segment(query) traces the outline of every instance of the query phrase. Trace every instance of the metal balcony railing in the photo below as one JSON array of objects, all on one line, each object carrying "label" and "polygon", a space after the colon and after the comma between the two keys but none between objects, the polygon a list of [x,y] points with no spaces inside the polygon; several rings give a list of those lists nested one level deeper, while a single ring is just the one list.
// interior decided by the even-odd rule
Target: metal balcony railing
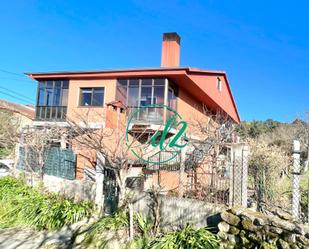
[{"label": "metal balcony railing", "polygon": [[132,123],[145,124],[163,124],[164,120],[165,110],[163,107],[140,107],[142,108],[134,107],[130,107],[128,111],[128,118],[131,118],[132,116]]},{"label": "metal balcony railing", "polygon": [[61,121],[65,120],[67,112],[67,106],[36,106],[36,120],[39,121]]},{"label": "metal balcony railing", "polygon": [[168,119],[173,115],[175,115],[174,113],[170,111],[163,107],[159,107],[158,106],[154,107],[130,107],[128,108],[127,117],[130,118],[132,117],[131,123],[138,124],[154,124],[158,125],[165,124]]}]

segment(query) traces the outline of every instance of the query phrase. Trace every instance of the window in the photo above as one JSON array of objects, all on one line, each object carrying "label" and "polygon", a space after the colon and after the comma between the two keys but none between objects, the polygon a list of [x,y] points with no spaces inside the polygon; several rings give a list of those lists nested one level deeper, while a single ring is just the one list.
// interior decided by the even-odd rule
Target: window
[{"label": "window", "polygon": [[51,81],[47,81],[46,87],[45,91],[46,89],[46,105],[48,106],[52,106],[53,94],[53,82]]},{"label": "window", "polygon": [[140,106],[139,105],[139,80],[129,80],[128,91],[128,93],[127,106],[132,107]]},{"label": "window", "polygon": [[141,91],[140,106],[145,106],[153,104],[152,101],[153,97],[152,96],[152,89],[153,91],[152,84],[152,79],[143,79],[141,82]]},{"label": "window", "polygon": [[54,81],[40,81],[38,87],[38,93],[37,106],[67,106],[68,90],[69,86],[69,82],[66,80],[58,80]]},{"label": "window", "polygon": [[121,101],[124,105],[126,105],[127,93],[127,80],[124,80],[120,79],[119,81],[118,79],[117,86],[117,90],[116,94],[117,96],[117,100]]},{"label": "window", "polygon": [[80,106],[103,106],[104,100],[104,89],[103,87],[100,87],[96,88],[81,88],[80,91]]},{"label": "window", "polygon": [[43,83],[44,82],[39,82],[39,86],[38,99],[37,104],[38,106],[42,106],[45,105],[45,97],[44,99],[45,93],[45,82]]},{"label": "window", "polygon": [[67,106],[68,102],[68,89],[62,89],[61,102],[61,104],[59,105],[63,106]]},{"label": "window", "polygon": [[117,86],[117,100],[121,100],[126,106],[130,107],[134,107],[147,106],[153,104],[164,104],[165,83],[165,79],[152,79],[147,78],[143,79],[119,79]]},{"label": "window", "polygon": [[177,101],[174,91],[174,89],[170,88],[168,90],[168,103],[169,107],[174,108],[172,109],[176,109],[176,99]]},{"label": "window", "polygon": [[167,117],[163,108],[159,106],[151,106],[155,105],[165,104],[173,108],[176,109],[177,96],[178,92],[178,87],[166,78],[144,78],[138,79],[118,79],[117,82],[116,96],[116,100],[121,101],[125,105],[132,110],[138,108],[147,106],[147,108],[142,108],[138,114],[134,116],[134,121],[139,122],[148,122],[161,124],[163,121],[163,119]]},{"label": "window", "polygon": [[59,106],[60,104],[61,87],[61,81],[56,81],[54,85],[54,91],[53,102],[53,106]]},{"label": "window", "polygon": [[218,76],[217,81],[217,87],[218,91],[220,91],[221,93],[222,89],[222,83],[220,78]]}]

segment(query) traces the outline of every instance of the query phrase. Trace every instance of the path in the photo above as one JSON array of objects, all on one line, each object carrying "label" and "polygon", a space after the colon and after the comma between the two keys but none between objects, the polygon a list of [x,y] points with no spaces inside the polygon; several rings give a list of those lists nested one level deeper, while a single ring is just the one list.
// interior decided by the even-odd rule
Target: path
[{"label": "path", "polygon": [[15,229],[0,229],[0,249],[28,249],[49,248],[53,248],[51,244],[57,244],[58,246],[62,245],[64,249],[69,245],[71,240],[72,232],[68,231],[67,232],[61,231],[52,233],[50,232],[40,232],[27,229],[19,229],[13,228]]}]

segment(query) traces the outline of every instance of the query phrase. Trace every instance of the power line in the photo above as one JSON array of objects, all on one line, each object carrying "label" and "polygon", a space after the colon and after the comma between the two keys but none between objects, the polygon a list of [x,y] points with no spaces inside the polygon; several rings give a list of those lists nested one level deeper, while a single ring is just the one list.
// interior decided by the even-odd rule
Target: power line
[{"label": "power line", "polygon": [[29,97],[19,93],[13,90],[0,86],[0,88],[1,88],[12,93],[21,97],[28,100],[32,101],[34,100]]},{"label": "power line", "polygon": [[2,92],[0,89],[0,94],[3,94],[15,99],[19,99],[18,100],[28,104],[29,102],[30,101],[26,101],[23,99],[18,97],[5,92]]},{"label": "power line", "polygon": [[0,79],[7,80],[21,81],[29,83],[36,83],[36,81],[32,80],[29,79],[29,81],[27,78],[23,79],[12,78],[6,77],[0,77]]},{"label": "power line", "polygon": [[2,69],[0,69],[0,71],[8,74],[16,75],[20,77],[24,77],[22,78],[26,77],[21,73],[16,73],[12,72]]},{"label": "power line", "polygon": [[[6,91],[7,92],[4,92],[0,90],[0,94],[2,94],[10,97],[14,99],[16,99],[25,103],[29,103],[29,101],[32,103],[35,101],[29,97],[12,90],[4,87],[0,86],[0,88]],[[10,80],[14,80],[28,82],[28,83],[33,82],[33,81],[26,79],[24,74],[12,72],[4,69],[0,69],[0,73],[1,72],[8,74],[17,76],[24,79],[7,78],[5,77],[0,77],[0,78]],[[18,96],[15,96],[16,95]]]}]

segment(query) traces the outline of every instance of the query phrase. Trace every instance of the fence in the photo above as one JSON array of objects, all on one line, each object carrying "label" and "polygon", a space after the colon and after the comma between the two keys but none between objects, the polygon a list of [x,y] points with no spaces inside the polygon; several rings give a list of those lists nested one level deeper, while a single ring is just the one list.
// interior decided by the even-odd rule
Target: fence
[{"label": "fence", "polygon": [[309,223],[309,174],[308,169],[309,163],[308,159],[309,155],[307,155],[307,161],[301,161],[300,150],[300,144],[298,141],[294,141],[293,152],[293,167],[292,174],[293,178],[292,183],[292,214],[294,218]]},{"label": "fence", "polygon": [[[249,148],[247,144],[243,143],[238,143],[226,144],[220,152],[219,156],[213,156],[208,152],[209,157],[205,157],[205,151],[210,151],[212,148],[210,144],[204,143],[197,146],[191,146],[174,157],[176,151],[159,151],[151,157],[149,161],[162,162],[159,164],[149,163],[146,166],[145,176],[151,178],[154,185],[158,185],[169,196],[183,196],[187,198],[192,198],[209,203],[220,204],[228,206],[247,206],[247,192],[248,164]],[[184,162],[181,158],[185,158]],[[172,158],[172,160],[167,159]]]},{"label": "fence", "polygon": [[[63,149],[56,147],[52,147],[47,150],[44,156],[44,161],[43,174],[51,175],[59,177],[70,180],[74,180],[76,173],[76,158],[74,152],[70,149]],[[27,150],[23,147],[19,147],[19,154],[17,163],[16,168],[20,170],[33,171],[37,173],[41,173],[38,161],[38,154],[32,150]]]},{"label": "fence", "polygon": [[206,164],[194,170],[187,171],[188,185],[187,183],[186,189],[185,196],[190,198],[195,198],[210,203],[222,204],[229,205],[230,185],[230,175],[229,173],[233,168],[231,164],[227,163],[223,166],[216,167],[211,164]]},{"label": "fence", "polygon": [[246,207],[248,204],[247,195],[248,167],[249,147],[244,144],[235,144],[231,151],[231,158],[230,183],[230,189],[229,202],[230,206],[235,206],[240,205]]},{"label": "fence", "polygon": [[211,203],[222,204],[229,206],[239,206],[237,205],[247,206],[247,197],[248,153],[249,153],[248,148],[245,144],[234,144],[229,147],[227,154],[223,157],[217,159],[215,163],[212,162],[208,163],[207,162],[195,169],[186,170],[188,174],[187,176],[189,180],[187,187],[186,197],[191,197]]},{"label": "fence", "polygon": [[269,173],[267,165],[259,165],[259,170],[253,182],[254,183],[250,190],[250,201],[256,202],[258,211],[269,212],[277,214],[278,212],[286,214],[293,217],[296,220],[309,223],[309,175],[307,162],[304,161],[300,154],[300,144],[296,142],[297,146],[295,148],[295,140],[294,143],[294,147],[290,157],[291,161],[289,161],[287,168],[283,170]]}]

